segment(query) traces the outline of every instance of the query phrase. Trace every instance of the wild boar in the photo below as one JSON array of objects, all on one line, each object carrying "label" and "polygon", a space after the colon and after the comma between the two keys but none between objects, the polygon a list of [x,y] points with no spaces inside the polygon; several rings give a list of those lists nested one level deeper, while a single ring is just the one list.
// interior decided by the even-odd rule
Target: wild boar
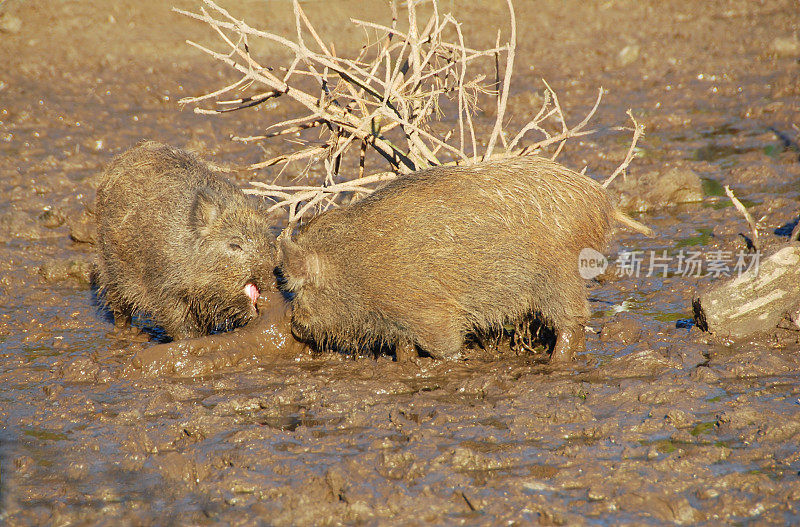
[{"label": "wild boar", "polygon": [[567,361],[585,347],[584,322],[589,316],[586,287],[578,268],[579,252],[585,248],[603,251],[615,218],[645,233],[650,230],[614,209],[606,190],[595,181],[550,160],[536,157],[521,157],[466,166],[441,166],[401,176],[354,204],[325,212],[314,218],[292,239],[287,229],[279,238],[279,264],[285,288],[292,296],[293,330],[299,338],[350,349],[381,343],[395,345],[399,357],[419,349],[438,359],[458,357],[467,332],[492,330],[535,315],[553,328],[557,336],[550,361]]},{"label": "wild boar", "polygon": [[197,156],[173,147],[153,142],[143,142],[114,159],[102,176],[98,186],[96,202],[98,259],[96,282],[101,297],[113,314],[117,326],[128,326],[134,313],[149,315],[174,339],[202,336],[216,330],[225,330],[248,322],[257,313],[256,302],[263,289],[273,282],[276,259],[276,220],[255,197],[248,196]]}]

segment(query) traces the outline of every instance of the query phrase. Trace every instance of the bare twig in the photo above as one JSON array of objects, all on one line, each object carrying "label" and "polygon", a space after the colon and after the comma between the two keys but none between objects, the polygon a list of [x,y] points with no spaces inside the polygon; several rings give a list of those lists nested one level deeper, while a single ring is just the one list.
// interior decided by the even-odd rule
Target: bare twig
[{"label": "bare twig", "polygon": [[756,223],[752,216],[746,208],[734,194],[728,185],[724,185],[725,192],[737,210],[743,215],[747,222],[751,232],[752,237],[750,241],[753,250],[758,251],[760,246],[758,238],[758,231]]},{"label": "bare twig", "polygon": [[619,174],[624,172],[634,157],[636,145],[640,137],[644,132],[644,126],[639,124],[634,117],[630,109],[626,112],[634,124],[634,132],[631,144],[624,160],[617,168],[603,183],[603,187],[608,187],[610,184]]},{"label": "bare twig", "polygon": [[[317,127],[326,123],[321,118],[306,122],[307,118],[305,117],[299,120],[295,120],[285,121],[278,124],[286,127],[278,131],[258,136],[250,136],[246,137],[236,136],[230,137],[233,141],[245,143],[284,135],[293,134],[308,129]],[[301,120],[301,124],[290,126],[285,125]]]},{"label": "bare twig", "polygon": [[507,104],[515,55],[516,43],[516,22],[513,5],[511,0],[507,0],[507,3],[510,15],[511,35],[510,39],[507,45],[506,68],[502,89],[502,94],[498,101],[497,115],[494,128],[493,129],[484,155],[484,159],[491,157],[495,143],[502,132],[503,120]]}]

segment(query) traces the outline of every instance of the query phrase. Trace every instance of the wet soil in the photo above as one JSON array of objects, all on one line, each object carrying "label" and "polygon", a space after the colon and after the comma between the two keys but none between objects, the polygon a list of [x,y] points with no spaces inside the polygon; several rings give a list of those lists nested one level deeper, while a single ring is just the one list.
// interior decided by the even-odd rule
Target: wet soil
[{"label": "wet soil", "polygon": [[[678,270],[677,254],[742,251],[749,228],[721,191],[728,183],[760,223],[766,253],[785,243],[800,214],[800,62],[800,12],[795,1],[658,2],[614,1],[517,3],[520,39],[510,111],[515,120],[527,116],[545,77],[557,92],[571,120],[580,121],[601,85],[608,91],[596,118],[600,133],[568,144],[559,160],[602,178],[624,158],[629,138],[612,132],[629,107],[648,128],[629,173],[653,186],[663,172],[671,187],[634,196],[629,203],[658,234],[651,240],[621,229],[609,249],[611,270],[589,284],[592,310],[587,352],[574,367],[549,368],[544,354],[472,349],[461,362],[396,363],[388,356],[349,357],[334,353],[313,354],[289,342],[282,308],[229,341],[159,344],[115,332],[89,287],[91,222],[83,207],[93,201],[93,181],[112,156],[145,138],[190,148],[220,163],[245,164],[263,159],[263,150],[227,141],[231,134],[252,133],[292,111],[281,106],[211,118],[178,107],[177,98],[213,90],[235,77],[182,42],[211,37],[207,30],[170,12],[168,2],[0,2],[0,306],[0,523],[7,525],[372,524],[796,524],[800,521],[800,334],[789,325],[749,342],[723,342],[702,333],[689,321],[694,291],[724,277]],[[347,15],[385,20],[383,3],[340,2],[307,3],[306,10],[343,53],[362,42],[360,32],[343,29]],[[470,44],[490,45],[506,17],[501,3],[471,3],[443,2],[458,15]],[[276,2],[229,3],[234,13],[289,31],[289,6]],[[640,274],[616,273],[620,251],[644,251]],[[239,181],[276,179],[278,172],[233,175]],[[665,276],[653,263],[653,252],[673,258]],[[264,145],[270,155],[288,147],[278,142]]]}]

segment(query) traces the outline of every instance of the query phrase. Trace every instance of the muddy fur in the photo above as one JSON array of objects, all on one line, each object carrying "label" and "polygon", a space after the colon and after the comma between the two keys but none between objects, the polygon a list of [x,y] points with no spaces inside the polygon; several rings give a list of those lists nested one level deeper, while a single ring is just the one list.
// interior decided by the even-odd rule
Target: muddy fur
[{"label": "muddy fur", "polygon": [[321,343],[331,343],[344,348],[357,348],[382,342],[397,345],[412,344],[435,357],[458,357],[467,332],[491,330],[535,314],[559,332],[576,330],[583,342],[582,324],[589,316],[584,280],[578,275],[578,253],[587,247],[603,251],[616,213],[605,190],[591,179],[544,158],[526,157],[463,167],[439,167],[400,177],[353,205],[325,212],[308,223],[293,240],[284,233],[278,246],[286,290],[293,292],[293,325],[297,335]]},{"label": "muddy fur", "polygon": [[270,230],[276,219],[266,213],[257,199],[246,195],[232,183],[214,173],[209,165],[190,153],[154,142],[145,142],[117,157],[106,169],[98,185],[96,205],[99,256],[96,272],[96,281],[101,297],[113,313],[117,324],[128,324],[133,313],[149,314],[172,337],[177,339],[204,335],[216,329],[226,329],[248,322],[256,313],[252,300],[245,293],[245,284],[252,283],[262,291],[272,280],[276,257],[275,233]]}]

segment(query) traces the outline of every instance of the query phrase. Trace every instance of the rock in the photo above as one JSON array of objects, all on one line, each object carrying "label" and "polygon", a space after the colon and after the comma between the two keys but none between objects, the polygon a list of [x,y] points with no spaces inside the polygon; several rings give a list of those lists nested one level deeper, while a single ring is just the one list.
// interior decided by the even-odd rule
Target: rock
[{"label": "rock", "polygon": [[708,367],[702,366],[697,366],[690,374],[690,379],[696,382],[703,382],[708,384],[717,382],[720,377],[718,373]]},{"label": "rock", "polygon": [[49,229],[53,229],[59,227],[65,223],[66,219],[63,213],[57,209],[48,208],[39,215],[38,220],[41,225]]},{"label": "rock", "polygon": [[38,273],[45,281],[50,283],[64,281],[70,278],[74,278],[80,283],[87,284],[90,282],[91,268],[91,264],[88,260],[76,259],[73,260],[53,258],[44,262],[38,269]]},{"label": "rock", "polygon": [[617,341],[625,345],[640,341],[642,337],[642,327],[641,320],[632,314],[623,312],[615,315],[613,319],[604,325],[600,334],[600,338],[603,342],[612,341]]},{"label": "rock", "polygon": [[0,32],[5,33],[14,34],[19,33],[22,27],[22,23],[21,19],[8,13],[0,14]]},{"label": "rock", "polygon": [[665,419],[671,424],[677,428],[686,428],[693,425],[695,421],[694,415],[689,414],[682,410],[678,409],[671,409],[666,413]]},{"label": "rock", "polygon": [[659,172],[649,172],[637,177],[629,177],[618,186],[619,198],[618,207],[626,211],[645,211],[672,206],[677,204],[702,201],[703,197],[702,180],[693,170],[683,167],[674,167],[665,171]]},{"label": "rock", "polygon": [[789,57],[800,56],[800,39],[798,39],[796,35],[785,37],[776,37],[770,45],[770,50],[778,56],[781,57]]},{"label": "rock", "polygon": [[779,250],[741,275],[721,283],[714,284],[693,300],[694,317],[699,329],[724,337],[739,339],[761,332],[772,331],[788,313],[793,314],[800,304],[800,243],[795,242]]},{"label": "rock", "polygon": [[42,234],[41,229],[35,218],[25,211],[13,208],[4,213],[0,213],[0,239],[3,240],[18,238],[32,240],[40,239]]},{"label": "rock", "polygon": [[623,48],[620,51],[618,55],[618,61],[619,65],[623,67],[633,63],[639,58],[640,52],[640,46],[637,44],[631,44],[633,45],[628,45]]},{"label": "rock", "polygon": [[74,241],[82,243],[87,243],[94,244],[96,239],[96,223],[94,213],[88,209],[83,209],[79,215],[70,217],[68,221],[70,232],[70,238]]}]

